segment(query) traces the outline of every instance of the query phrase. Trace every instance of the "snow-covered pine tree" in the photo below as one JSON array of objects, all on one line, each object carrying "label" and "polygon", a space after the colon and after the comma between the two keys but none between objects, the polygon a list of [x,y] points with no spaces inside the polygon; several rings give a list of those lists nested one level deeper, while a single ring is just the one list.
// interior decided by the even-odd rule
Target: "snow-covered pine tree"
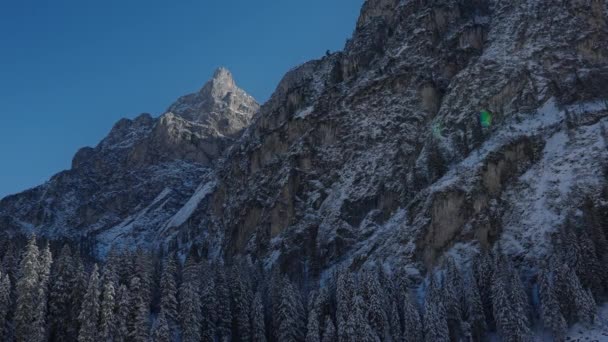
[{"label": "snow-covered pine tree", "polygon": [[143,248],[139,247],[135,252],[135,257],[133,261],[133,268],[131,278],[138,276],[140,284],[140,288],[139,292],[143,301],[149,304],[152,300],[152,296],[153,278],[152,280],[154,266],[152,262],[154,259],[149,251],[144,250]]},{"label": "snow-covered pine tree", "polygon": [[491,287],[495,263],[493,261],[493,255],[486,251],[482,251],[474,260],[473,265],[473,269],[475,278],[480,295],[487,327],[490,330],[494,329],[493,305]]},{"label": "snow-covered pine tree", "polygon": [[349,313],[353,305],[353,300],[356,295],[356,288],[352,273],[348,269],[343,269],[338,274],[336,286],[336,304],[337,302],[336,314],[338,334],[340,341],[343,341]]},{"label": "snow-covered pine tree", "polygon": [[39,250],[36,241],[36,237],[32,236],[29,240],[27,246],[20,263],[20,277],[16,285],[17,302],[14,316],[15,330],[15,337],[17,342],[38,342],[39,333],[42,328],[35,325],[39,323],[37,320],[39,297],[39,287],[40,283],[39,272]]},{"label": "snow-covered pine tree", "polygon": [[75,253],[72,258],[74,273],[74,279],[70,297],[70,305],[68,331],[67,337],[68,335],[75,339],[78,336],[80,328],[79,319],[80,312],[83,305],[83,301],[87,290],[89,279],[89,275],[85,270],[83,261],[79,253]]},{"label": "snow-covered pine tree", "polygon": [[166,317],[164,313],[161,308],[161,310],[155,322],[152,330],[151,341],[154,342],[168,342],[172,341],[169,326]]},{"label": "snow-covered pine tree", "polygon": [[281,294],[281,300],[278,313],[279,323],[279,328],[278,335],[280,341],[293,342],[304,340],[305,334],[304,322],[305,321],[301,299],[299,292],[288,278],[285,277],[282,282],[283,284],[283,288]]},{"label": "snow-covered pine tree", "polygon": [[264,314],[264,310],[261,293],[259,291],[255,294],[251,309],[252,329],[252,342],[266,342],[265,319]]},{"label": "snow-covered pine tree", "polygon": [[540,314],[545,328],[551,332],[554,341],[559,342],[564,341],[567,330],[567,324],[565,319],[561,313],[559,305],[554,291],[555,287],[553,286],[551,276],[545,266],[540,272],[539,279]]},{"label": "snow-covered pine tree", "polygon": [[94,342],[98,341],[98,326],[100,307],[99,299],[100,295],[100,284],[99,273],[97,264],[95,264],[89,278],[87,289],[83,301],[79,316],[80,328],[78,336],[78,342]]},{"label": "snow-covered pine tree", "polygon": [[0,340],[7,340],[5,333],[6,326],[7,320],[7,315],[9,311],[11,304],[11,285],[9,276],[5,273],[0,273]]},{"label": "snow-covered pine tree", "polygon": [[378,338],[383,341],[388,340],[390,333],[389,325],[385,306],[386,298],[384,298],[384,291],[382,286],[378,280],[377,272],[368,269],[363,275],[363,299],[367,310],[366,317],[372,330]]},{"label": "snow-covered pine tree", "polygon": [[54,270],[52,273],[50,294],[49,295],[49,313],[48,315],[50,339],[56,341],[65,341],[68,337],[68,327],[69,319],[65,319],[70,315],[71,294],[75,279],[75,271],[73,267],[72,254],[70,247],[66,244],[63,247],[57,259],[53,265]]},{"label": "snow-covered pine tree", "polygon": [[177,263],[174,256],[170,255],[165,262],[162,271],[160,284],[161,298],[161,302],[160,306],[163,313],[170,326],[177,324],[177,312],[178,308],[177,297]]},{"label": "snow-covered pine tree", "polygon": [[340,339],[340,341],[350,341],[373,342],[381,341],[370,326],[365,316],[367,311],[364,301],[361,295],[356,295],[353,299],[353,306],[347,316],[347,321],[344,334]]},{"label": "snow-covered pine tree", "polygon": [[450,341],[446,310],[443,303],[443,296],[433,274],[431,272],[429,284],[425,297],[424,312],[424,340],[427,342],[448,342]]},{"label": "snow-covered pine tree", "polygon": [[596,298],[600,297],[604,293],[604,289],[602,279],[604,276],[603,269],[597,256],[595,245],[588,233],[584,230],[582,230],[579,237],[579,241],[581,262],[581,269],[578,273],[581,275],[580,279],[583,287],[590,289]]},{"label": "snow-covered pine tree", "polygon": [[337,338],[335,326],[330,316],[328,314],[325,319],[324,330],[322,336],[322,342],[333,342],[337,341]]},{"label": "snow-covered pine tree", "polygon": [[219,341],[227,341],[231,340],[231,330],[232,318],[230,292],[229,286],[224,268],[219,265],[216,265],[215,270],[215,277],[217,300],[216,299],[217,317],[216,328],[217,330]]},{"label": "snow-covered pine tree", "polygon": [[191,256],[187,258],[183,272],[183,280],[179,290],[179,314],[181,326],[182,337],[182,341],[187,342],[199,342],[201,339],[201,326],[202,320],[201,303],[201,299],[199,291],[200,285],[198,276],[200,268]]},{"label": "snow-covered pine tree", "polygon": [[462,306],[464,300],[463,295],[462,276],[461,278],[460,271],[452,258],[448,258],[446,262],[446,267],[444,281],[444,304],[446,311],[451,339],[454,340],[458,340],[462,338],[461,323],[463,319]]},{"label": "snow-covered pine tree", "polygon": [[38,302],[36,312],[36,321],[33,325],[38,328],[36,340],[41,341],[46,340],[47,336],[46,321],[49,291],[51,270],[53,259],[48,241],[45,247],[40,254],[40,259],[38,263],[39,286],[38,291]]},{"label": "snow-covered pine tree", "polygon": [[521,302],[523,297],[519,291],[516,281],[520,281],[517,273],[507,257],[500,255],[497,259],[492,285],[492,289],[494,314],[498,331],[504,341],[526,341],[530,336],[530,331],[528,325],[527,313],[525,311],[525,304]]},{"label": "snow-covered pine tree", "polygon": [[99,333],[100,341],[113,341],[116,329],[116,298],[115,287],[111,276],[104,283],[102,295],[99,328]]},{"label": "snow-covered pine tree", "polygon": [[423,329],[420,314],[414,303],[410,297],[409,293],[406,293],[403,297],[403,342],[415,342],[423,340]]},{"label": "snow-covered pine tree", "polygon": [[[202,324],[201,322],[202,338],[202,342],[211,342],[215,341],[215,337],[217,334],[216,324],[217,320],[217,297],[214,276],[206,276],[202,282],[201,293]],[[211,270],[205,267],[205,272],[211,272]]]},{"label": "snow-covered pine tree", "polygon": [[306,335],[305,342],[320,342],[320,333],[319,318],[319,314],[314,306],[309,305],[309,310],[307,324]]},{"label": "snow-covered pine tree", "polygon": [[124,284],[119,286],[117,300],[116,325],[115,342],[123,342],[128,340],[129,331],[128,327],[128,323],[130,311],[130,296],[128,288]]},{"label": "snow-covered pine tree", "polygon": [[472,270],[466,273],[466,278],[464,282],[465,305],[463,311],[463,317],[469,324],[471,337],[477,341],[482,340],[486,330],[486,320],[482,301],[479,289]]},{"label": "snow-covered pine tree", "polygon": [[235,334],[239,341],[249,341],[251,337],[250,317],[249,317],[252,295],[247,283],[242,276],[246,276],[246,272],[237,265],[233,265],[231,271],[230,284],[232,304],[233,327],[237,327],[237,331],[233,332]]},{"label": "snow-covered pine tree", "polygon": [[128,324],[129,335],[129,340],[133,342],[143,342],[147,341],[149,333],[149,303],[146,299],[147,291],[138,276],[132,277],[129,285],[130,299],[130,310]]},{"label": "snow-covered pine tree", "polygon": [[390,329],[392,341],[399,342],[403,340],[402,334],[401,319],[399,313],[398,307],[396,301],[392,301],[389,316]]}]

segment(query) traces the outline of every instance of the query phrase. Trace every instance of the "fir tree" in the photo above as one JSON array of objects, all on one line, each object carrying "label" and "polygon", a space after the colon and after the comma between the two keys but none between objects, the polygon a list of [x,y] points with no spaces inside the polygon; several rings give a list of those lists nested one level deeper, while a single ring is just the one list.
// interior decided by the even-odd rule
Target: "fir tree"
[{"label": "fir tree", "polygon": [[250,320],[249,316],[252,296],[250,291],[242,277],[245,273],[236,265],[232,267],[231,278],[231,287],[232,310],[234,323],[233,326],[237,327],[238,340],[243,341],[249,341],[251,337]]},{"label": "fir tree", "polygon": [[177,311],[178,307],[177,298],[177,283],[176,279],[177,273],[177,263],[174,256],[169,256],[165,262],[162,272],[160,285],[161,295],[161,309],[164,313],[166,319],[170,325],[177,323]]},{"label": "fir tree", "polygon": [[465,298],[465,304],[463,312],[464,318],[469,324],[471,337],[475,340],[482,340],[484,334],[487,328],[486,325],[486,321],[483,304],[477,282],[472,272],[468,272],[464,288]]},{"label": "fir tree", "polygon": [[230,305],[231,301],[230,296],[230,292],[224,269],[218,266],[215,271],[216,275],[217,311],[217,321],[216,325],[219,338],[220,341],[229,341],[231,338],[231,334],[232,314]]},{"label": "fir tree", "polygon": [[389,315],[390,329],[392,341],[399,342],[403,340],[402,334],[402,330],[400,320],[399,313],[397,305],[397,302],[393,301],[391,305],[391,309]]},{"label": "fir tree", "polygon": [[308,342],[320,342],[320,332],[319,321],[318,317],[319,315],[317,311],[313,306],[309,311],[307,325],[307,331],[305,341]]},{"label": "fir tree", "polygon": [[120,285],[118,292],[117,302],[116,325],[116,341],[118,342],[127,341],[129,333],[128,324],[130,310],[130,304],[131,300],[128,288],[124,285]]},{"label": "fir tree", "polygon": [[61,342],[67,340],[69,331],[68,325],[69,319],[65,319],[70,316],[71,302],[71,294],[75,280],[75,272],[71,249],[68,245],[64,245],[59,256],[54,264],[53,276],[51,282],[51,288],[49,296],[49,312],[50,336],[52,340]]},{"label": "fir tree", "polygon": [[100,292],[100,283],[98,269],[97,265],[95,264],[90,276],[79,317],[80,329],[78,336],[78,342],[93,342],[98,341],[98,320],[100,308],[99,300]]},{"label": "fir tree", "polygon": [[457,340],[462,336],[462,332],[460,331],[461,323],[463,319],[462,306],[464,299],[462,295],[463,293],[462,278],[458,269],[453,260],[450,257],[447,261],[445,276],[444,293],[444,304],[446,311],[450,333],[452,340]]},{"label": "fir tree", "polygon": [[168,324],[166,317],[164,313],[161,308],[161,312],[159,314],[153,327],[151,339],[154,342],[171,342],[171,336]]},{"label": "fir tree", "polygon": [[281,294],[281,301],[278,314],[279,322],[279,329],[278,333],[280,341],[301,341],[304,337],[304,331],[303,322],[305,321],[300,297],[292,283],[286,278],[283,279],[283,290]]},{"label": "fir tree", "polygon": [[557,298],[556,299],[554,289],[550,275],[547,271],[543,270],[539,277],[539,286],[540,308],[541,317],[545,327],[547,329],[551,332],[554,341],[559,342],[564,341],[567,330],[567,324],[565,319],[561,313],[560,310]]},{"label": "fir tree", "polygon": [[202,318],[200,296],[198,292],[198,284],[186,267],[184,275],[184,280],[179,289],[179,299],[180,319],[182,330],[182,340],[185,342],[199,342],[201,339],[201,324]]},{"label": "fir tree", "polygon": [[146,299],[147,293],[145,286],[141,281],[139,277],[136,276],[131,279],[129,286],[130,296],[130,310],[128,323],[129,333],[129,340],[133,342],[144,342],[148,340],[149,324],[149,303]]},{"label": "fir tree", "polygon": [[252,305],[252,310],[251,314],[252,322],[252,342],[266,342],[265,322],[264,311],[261,294],[258,290],[255,296]]},{"label": "fir tree", "polygon": [[202,314],[203,318],[201,327],[202,333],[202,340],[211,342],[215,341],[215,337],[217,333],[216,325],[217,319],[217,297],[215,287],[215,282],[213,277],[206,277],[201,288],[201,296]]},{"label": "fir tree", "polygon": [[7,320],[7,316],[11,306],[11,285],[9,276],[5,272],[4,274],[0,273],[0,340],[7,340],[5,333],[6,326]]},{"label": "fir tree", "polygon": [[101,305],[100,321],[99,328],[99,335],[101,341],[114,341],[114,333],[116,329],[115,315],[116,303],[116,296],[114,284],[110,277],[105,283],[103,289]]},{"label": "fir tree", "polygon": [[38,313],[40,280],[39,275],[39,250],[36,244],[36,239],[33,235],[29,241],[20,264],[20,277],[16,285],[17,300],[14,318],[15,326],[15,337],[18,342],[39,342],[40,331],[44,328],[36,325],[40,323],[37,318]]},{"label": "fir tree", "polygon": [[344,339],[345,329],[347,322],[349,312],[353,305],[353,298],[355,297],[356,293],[354,280],[351,273],[347,270],[342,270],[338,276],[336,287],[336,293],[337,309],[336,313],[338,332],[338,336],[341,341]]},{"label": "fir tree", "polygon": [[419,312],[410,298],[407,292],[403,298],[403,342],[414,342],[423,340],[423,333],[422,324]]},{"label": "fir tree", "polygon": [[330,316],[328,315],[325,320],[324,330],[322,336],[322,342],[334,342],[337,340],[336,331],[334,324]]},{"label": "fir tree", "polygon": [[431,275],[428,290],[425,297],[424,312],[424,340],[428,342],[446,342],[450,341],[449,334],[449,330],[447,322],[447,315],[442,298],[443,296],[440,291],[432,274]]},{"label": "fir tree", "polygon": [[364,274],[363,289],[363,297],[367,310],[366,317],[372,330],[380,340],[387,340],[389,333],[389,327],[388,320],[384,306],[385,298],[383,298],[383,289],[378,280],[377,273],[372,271],[368,271]]}]

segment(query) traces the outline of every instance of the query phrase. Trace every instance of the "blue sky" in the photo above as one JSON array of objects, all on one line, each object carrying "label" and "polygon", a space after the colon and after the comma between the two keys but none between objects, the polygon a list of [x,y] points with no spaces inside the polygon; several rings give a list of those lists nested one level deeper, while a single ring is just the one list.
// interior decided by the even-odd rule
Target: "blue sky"
[{"label": "blue sky", "polygon": [[94,1],[72,0],[1,0],[0,8],[0,197],[21,191],[42,183],[58,171],[69,168],[73,154],[81,147],[95,145],[105,136],[116,121],[123,117],[133,117],[145,111],[158,116],[179,96],[199,89],[218,66],[226,66],[233,72],[238,84],[263,103],[268,98],[285,72],[298,64],[321,56],[328,50],[340,50],[353,31],[363,0],[309,0],[305,1],[249,0],[189,0],[171,1],[149,0],[114,0]]}]

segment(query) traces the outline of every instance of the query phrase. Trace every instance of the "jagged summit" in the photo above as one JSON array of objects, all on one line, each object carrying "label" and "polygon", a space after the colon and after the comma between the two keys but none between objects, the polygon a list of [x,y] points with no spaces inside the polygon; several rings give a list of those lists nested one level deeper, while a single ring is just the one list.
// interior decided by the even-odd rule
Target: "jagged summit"
[{"label": "jagged summit", "polygon": [[[203,124],[213,124],[213,121],[222,121],[226,120],[232,124],[237,124],[237,130],[242,129],[259,109],[259,105],[254,98],[238,87],[231,72],[224,67],[220,67],[214,72],[213,76],[202,88],[199,92],[187,95],[177,100],[167,111],[175,114],[190,121]],[[233,135],[232,127],[225,127],[226,129],[218,127],[218,133],[225,135]]]}]

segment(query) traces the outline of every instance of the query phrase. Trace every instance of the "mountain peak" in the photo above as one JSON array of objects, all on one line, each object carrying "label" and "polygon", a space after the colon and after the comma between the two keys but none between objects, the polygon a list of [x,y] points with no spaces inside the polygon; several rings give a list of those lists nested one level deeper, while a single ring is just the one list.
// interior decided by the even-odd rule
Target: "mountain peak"
[{"label": "mountain peak", "polygon": [[238,88],[230,71],[224,67],[220,67],[215,71],[213,76],[203,87],[200,92],[203,97],[212,99],[216,100],[220,100],[224,98],[227,94],[235,92]]}]

